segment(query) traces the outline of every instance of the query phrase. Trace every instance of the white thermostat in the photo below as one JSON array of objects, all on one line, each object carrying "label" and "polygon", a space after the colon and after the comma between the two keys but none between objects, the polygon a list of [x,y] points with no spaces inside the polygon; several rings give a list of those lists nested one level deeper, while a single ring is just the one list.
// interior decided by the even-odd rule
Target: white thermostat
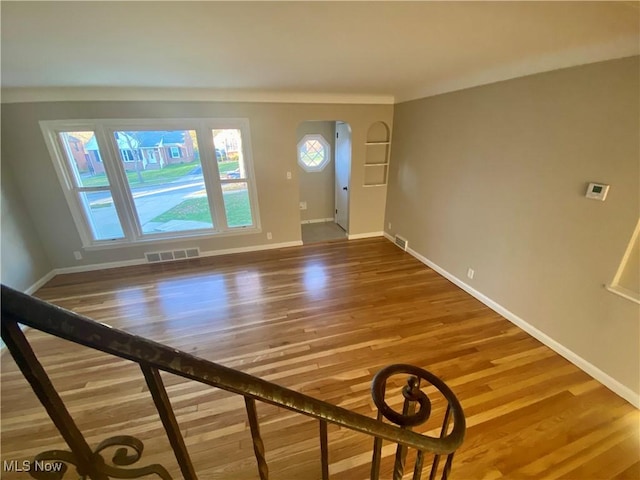
[{"label": "white thermostat", "polygon": [[586,196],[588,198],[597,200],[604,201],[607,195],[610,185],[604,184],[594,183],[590,183],[587,189]]}]

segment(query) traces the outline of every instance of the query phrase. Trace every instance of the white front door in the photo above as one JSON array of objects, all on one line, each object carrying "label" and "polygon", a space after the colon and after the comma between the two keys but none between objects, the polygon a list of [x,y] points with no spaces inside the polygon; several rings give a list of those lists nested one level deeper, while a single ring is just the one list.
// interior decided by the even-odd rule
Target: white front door
[{"label": "white front door", "polygon": [[348,124],[343,122],[336,122],[335,162],[335,178],[336,182],[335,191],[335,217],[336,223],[348,233],[349,213],[349,188],[351,160],[351,130]]}]

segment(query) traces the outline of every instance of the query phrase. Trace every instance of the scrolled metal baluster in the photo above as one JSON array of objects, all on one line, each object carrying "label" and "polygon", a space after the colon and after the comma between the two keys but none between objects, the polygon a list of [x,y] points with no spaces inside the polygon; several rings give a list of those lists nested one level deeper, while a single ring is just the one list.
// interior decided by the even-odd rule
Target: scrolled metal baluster
[{"label": "scrolled metal baluster", "polygon": [[[407,381],[407,385],[403,388],[402,393],[405,399],[403,405],[402,415],[405,417],[415,414],[415,405],[419,397],[419,379],[414,376],[410,376]],[[406,457],[408,451],[407,447],[398,443],[394,465],[393,476],[393,480],[401,480],[404,472]],[[410,429],[412,428],[409,426],[404,426],[401,428]]]},{"label": "scrolled metal baluster", "polygon": [[94,480],[109,480],[106,476],[97,470],[93,464],[93,455],[89,446],[64,404],[43,367],[36,357],[24,334],[15,320],[3,312],[1,327],[1,336],[20,370],[36,395],[67,444],[72,451],[73,463],[81,477],[90,474]]},{"label": "scrolled metal baluster", "polygon": [[[101,452],[110,447],[118,447],[115,452],[112,458],[113,465],[124,466],[128,466],[137,462],[141,459],[144,448],[143,442],[132,436],[124,435],[107,438],[99,444],[94,451],[95,456],[102,460]],[[162,466],[158,464],[154,464],[142,467],[127,469],[117,467],[109,465],[102,461],[99,469],[105,473],[110,477],[127,479],[138,478],[152,474],[154,474],[164,480],[172,480],[172,478],[166,469]],[[129,455],[129,448],[133,453]]]},{"label": "scrolled metal baluster", "polygon": [[45,462],[57,464],[60,466],[49,471],[33,468],[29,472],[31,477],[37,480],[62,480],[68,468],[68,464],[77,465],[77,461],[73,453],[61,450],[50,450],[37,454],[34,459],[33,465],[37,465]]},{"label": "scrolled metal baluster", "polygon": [[[91,460],[92,473],[81,473],[78,467],[77,457],[71,452],[60,450],[51,450],[40,453],[34,458],[34,462],[51,462],[60,463],[60,469],[48,471],[37,469],[31,469],[29,473],[35,480],[62,480],[69,464],[76,466],[81,479],[94,478],[115,478],[130,479],[139,478],[154,474],[164,480],[173,480],[165,468],[158,464],[154,464],[142,467],[126,469],[118,467],[132,465],[141,459],[144,447],[143,443],[137,438],[126,435],[122,435],[109,438],[101,442],[93,452]],[[105,449],[117,447],[111,460],[115,466],[107,464],[101,454]]]},{"label": "scrolled metal baluster", "polygon": [[[407,415],[394,411],[386,402],[385,397],[386,382],[389,377],[395,374],[402,373],[407,373],[411,374],[419,379],[425,377],[419,374],[422,372],[429,373],[414,366],[398,364],[387,367],[378,372],[374,377],[371,389],[373,399],[375,404],[384,417],[397,425],[404,427],[410,427],[422,424],[429,419],[431,411],[431,402],[425,393],[417,389],[413,394],[416,397],[414,401],[418,403],[419,409],[414,413]],[[429,381],[429,376],[425,378]]]},{"label": "scrolled metal baluster", "polygon": [[[114,436],[102,441],[95,449],[94,452],[98,454],[110,447],[119,447],[112,458],[112,462],[117,465],[123,466],[130,465],[140,460],[144,447],[143,443],[135,437],[129,436]],[[133,455],[128,455],[128,449],[124,447],[128,447],[132,449],[134,453]]]},{"label": "scrolled metal baluster", "polygon": [[[414,426],[421,424],[428,420],[431,413],[431,403],[426,394],[419,389],[422,370],[408,365],[393,365],[383,369],[375,375],[371,388],[373,400],[379,410],[379,420],[383,416],[400,427],[409,430]],[[407,380],[407,385],[403,388],[402,393],[405,398],[402,413],[398,413],[389,406],[385,400],[386,384],[389,377],[398,373],[408,373],[412,374]],[[398,443],[393,470],[393,479],[398,480],[402,479],[408,448],[404,445]],[[372,468],[372,479],[377,479],[379,475],[379,467],[380,459],[378,454],[376,463],[376,454],[381,448],[381,442],[374,444],[374,464]],[[419,409],[415,411],[418,404]]]},{"label": "scrolled metal baluster", "polygon": [[[19,322],[57,337],[162,371],[241,395],[245,398],[261,479],[268,477],[262,441],[259,434],[254,398],[259,400],[358,432],[375,437],[372,465],[372,478],[377,478],[383,439],[411,447],[424,454],[428,452],[448,456],[442,477],[448,477],[453,458],[452,454],[463,442],[466,424],[462,407],[450,388],[433,374],[414,366],[403,364],[386,367],[376,374],[372,387],[373,398],[379,410],[378,420],[342,408],[233,369],[199,358],[158,343],[92,321],[82,316],[28,296],[2,285],[2,336],[16,362],[74,453],[71,459],[80,464],[76,470],[83,479],[89,477],[93,480],[107,480],[106,472],[96,469],[95,463],[101,461],[102,457],[93,453],[77,428],[68,428],[73,422],[66,411],[60,412],[49,402],[48,387],[52,387],[46,376],[32,370],[30,362],[34,355],[15,322]],[[392,410],[384,400],[386,378],[399,373],[407,373],[426,380],[442,394],[450,405],[453,426],[450,432],[439,438],[400,429],[383,423],[383,416],[399,426],[412,426],[420,424],[430,416],[431,405],[427,396],[421,393],[417,399],[418,408],[416,412],[405,416]],[[118,462],[129,462],[130,454],[122,450],[114,455]],[[64,410],[59,396],[52,391]],[[29,362],[25,362],[25,351]]]},{"label": "scrolled metal baluster", "polygon": [[[424,380],[434,386],[444,397],[448,404],[440,436],[443,443],[447,442],[450,438],[464,434],[465,426],[464,415],[461,406],[454,394],[444,382],[429,372],[418,367],[406,364],[396,364],[385,367],[374,376],[371,389],[373,400],[378,409],[378,419],[384,417],[404,429],[409,429],[428,420],[431,413],[431,402],[427,395],[419,389],[419,381]],[[385,401],[386,383],[390,376],[403,373],[414,376],[408,380],[408,385],[403,388],[403,395],[405,399],[402,413],[396,412]],[[402,479],[406,454],[406,446],[399,444],[394,465],[394,480]],[[371,476],[372,480],[377,480],[379,475],[381,441],[376,438],[374,445],[374,453]],[[425,451],[419,449],[417,454],[413,477],[414,480],[420,480]],[[450,472],[454,453],[449,453],[444,469],[442,479],[446,480]],[[439,462],[439,455],[436,454],[432,468],[430,480],[434,480]],[[454,428],[451,434],[447,434],[450,420],[453,415],[454,421]],[[414,410],[416,405],[420,408]]]}]

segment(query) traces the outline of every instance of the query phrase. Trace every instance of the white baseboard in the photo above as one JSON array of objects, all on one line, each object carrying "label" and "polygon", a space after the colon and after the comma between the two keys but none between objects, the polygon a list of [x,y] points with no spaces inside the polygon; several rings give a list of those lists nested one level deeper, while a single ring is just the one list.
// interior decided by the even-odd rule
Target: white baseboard
[{"label": "white baseboard", "polygon": [[605,288],[610,292],[622,297],[635,303],[640,304],[640,293],[627,289],[618,285],[606,285]]},{"label": "white baseboard", "polygon": [[[48,276],[47,281],[54,276],[59,274],[78,273],[115,268],[148,264],[145,258],[139,259],[77,266],[71,267],[66,267],[54,269]],[[231,254],[292,247],[302,245],[302,241],[287,242],[272,244],[266,244],[251,246],[201,252],[199,258]]]},{"label": "white baseboard", "polygon": [[[507,309],[453,275],[417,252],[411,248],[407,248],[407,252],[420,261],[459,287],[508,320],[544,344],[569,361],[640,410],[640,395],[601,370],[577,354]],[[393,237],[385,232],[384,236],[393,242]]]},{"label": "white baseboard", "polygon": [[301,223],[302,224],[322,223],[330,222],[334,222],[336,220],[332,217],[330,218],[323,218],[306,220],[302,220]]},{"label": "white baseboard", "polygon": [[[55,268],[38,280],[23,292],[29,295],[32,294],[57,275],[64,274],[85,272],[146,264],[149,263],[144,259],[135,259],[131,260],[93,264],[70,267]],[[198,258],[256,251],[285,248],[303,245],[302,241],[293,241],[274,244],[265,244],[252,246],[202,252]]]},{"label": "white baseboard", "polygon": [[55,275],[75,273],[80,273],[92,271],[109,269],[122,267],[139,265],[147,263],[146,259],[136,259],[132,260],[112,262],[84,265],[77,266],[57,268],[53,271]]},{"label": "white baseboard", "polygon": [[370,232],[358,234],[349,234],[348,237],[349,240],[360,239],[378,237],[384,236],[384,232],[380,231],[378,232]]},{"label": "white baseboard", "polygon": [[31,295],[46,283],[53,278],[56,274],[55,270],[52,270],[46,274],[41,278],[25,290],[24,293]]}]

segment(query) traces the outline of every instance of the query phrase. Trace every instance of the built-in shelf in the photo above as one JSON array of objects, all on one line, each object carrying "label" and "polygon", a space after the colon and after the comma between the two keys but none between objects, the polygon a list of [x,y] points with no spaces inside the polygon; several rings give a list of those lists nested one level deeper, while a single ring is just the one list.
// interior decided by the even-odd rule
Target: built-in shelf
[{"label": "built-in shelf", "polygon": [[640,262],[640,217],[636,224],[636,226],[621,260],[620,264],[611,284],[605,287],[611,292],[633,302],[640,304],[640,273],[638,269]]},{"label": "built-in shelf", "polygon": [[378,186],[387,184],[388,168],[388,163],[379,163],[375,164],[365,164],[364,177],[363,186]]},{"label": "built-in shelf", "polygon": [[619,286],[606,285],[605,288],[610,292],[622,297],[635,303],[640,304],[640,294],[636,292],[624,288]]},{"label": "built-in shelf", "polygon": [[368,187],[374,187],[385,186],[387,183],[390,148],[390,131],[387,125],[383,122],[376,122],[369,127],[365,144],[366,148],[364,179],[363,186]]}]

